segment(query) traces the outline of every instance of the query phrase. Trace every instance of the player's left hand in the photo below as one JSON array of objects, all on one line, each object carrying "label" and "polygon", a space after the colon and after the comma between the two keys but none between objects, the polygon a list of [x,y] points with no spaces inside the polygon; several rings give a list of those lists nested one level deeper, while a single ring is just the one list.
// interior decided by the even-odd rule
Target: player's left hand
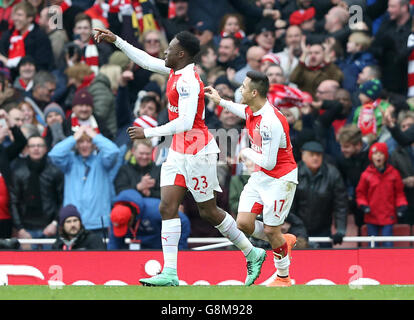
[{"label": "player's left hand", "polygon": [[138,127],[134,126],[133,127],[129,127],[127,130],[127,132],[131,140],[136,139],[144,139],[146,138],[144,133],[144,129],[142,127]]}]

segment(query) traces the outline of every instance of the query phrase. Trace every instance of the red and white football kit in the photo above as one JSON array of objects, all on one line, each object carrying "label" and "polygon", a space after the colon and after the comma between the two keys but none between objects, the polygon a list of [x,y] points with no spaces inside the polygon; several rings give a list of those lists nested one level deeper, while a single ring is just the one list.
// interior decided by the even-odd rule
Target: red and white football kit
[{"label": "red and white football kit", "polygon": [[163,74],[168,74],[167,90],[169,122],[162,126],[144,129],[145,138],[159,137],[173,135],[173,139],[170,148],[167,159],[162,165],[160,186],[177,185],[188,188],[197,203],[213,199],[215,190],[221,192],[217,177],[217,155],[220,151],[215,140],[205,124],[204,117],[204,86],[195,70],[194,64],[190,64],[182,69],[175,71],[165,66],[164,60],[152,57],[144,51],[138,49],[118,37],[114,44],[120,49],[133,61],[148,70]]},{"label": "red and white football kit", "polygon": [[286,119],[281,112],[274,107],[267,101],[263,107],[254,113],[249,106],[227,101],[222,99],[219,104],[228,109],[240,117],[246,120],[246,127],[248,131],[251,146],[241,151],[243,156],[255,163],[255,171],[250,177],[241,194],[239,205],[238,212],[250,212],[258,214],[263,213],[263,221],[266,225],[273,226],[277,226],[282,224],[288,214],[293,201],[297,183],[297,166],[293,156],[289,133],[289,126]]}]

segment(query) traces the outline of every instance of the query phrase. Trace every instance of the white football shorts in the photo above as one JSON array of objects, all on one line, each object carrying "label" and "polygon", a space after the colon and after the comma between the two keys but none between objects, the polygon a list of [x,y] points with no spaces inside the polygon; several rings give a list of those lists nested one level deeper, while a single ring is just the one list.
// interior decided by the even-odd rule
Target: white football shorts
[{"label": "white football shorts", "polygon": [[166,161],[162,164],[160,178],[160,186],[178,185],[187,188],[192,194],[196,202],[204,202],[214,198],[214,191],[222,192],[217,175],[217,161],[218,157],[217,153],[193,155],[189,154],[182,154],[170,149]]},{"label": "white football shorts", "polygon": [[266,175],[263,171],[259,171],[252,174],[244,188],[241,194],[238,208],[238,212],[249,212],[257,214],[263,214],[263,223],[270,226],[277,226],[282,225],[289,212],[292,205],[296,189],[296,184],[293,182],[277,179]]}]

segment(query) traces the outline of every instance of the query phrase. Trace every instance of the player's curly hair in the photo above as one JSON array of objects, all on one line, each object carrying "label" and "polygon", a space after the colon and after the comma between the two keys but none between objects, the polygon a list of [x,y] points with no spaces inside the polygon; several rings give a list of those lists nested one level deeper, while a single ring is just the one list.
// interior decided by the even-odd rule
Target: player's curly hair
[{"label": "player's curly hair", "polygon": [[198,38],[195,35],[188,31],[183,31],[178,33],[175,37],[179,42],[182,48],[193,58],[195,57],[200,50],[200,42]]}]

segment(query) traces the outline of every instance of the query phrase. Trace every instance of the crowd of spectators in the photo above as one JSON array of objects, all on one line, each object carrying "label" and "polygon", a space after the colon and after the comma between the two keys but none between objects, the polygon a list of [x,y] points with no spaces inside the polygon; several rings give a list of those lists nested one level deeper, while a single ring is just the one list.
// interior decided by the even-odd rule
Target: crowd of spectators
[{"label": "crowd of spectators", "polygon": [[[283,229],[297,234],[300,247],[318,246],[307,241],[309,236],[329,236],[335,244],[341,244],[351,221],[359,230],[366,224],[371,235],[391,235],[394,223],[414,224],[414,24],[413,18],[414,0],[148,0],[2,0],[0,8],[0,239],[56,238],[55,249],[89,248],[99,238],[109,238],[108,249],[126,248],[123,238],[133,237],[141,248],[161,248],[159,236],[161,222],[157,212],[160,195],[160,166],[167,156],[170,138],[130,141],[126,133],[128,126],[153,127],[167,123],[166,77],[141,68],[114,46],[104,42],[97,44],[93,39],[93,27],[107,28],[120,37],[151,55],[163,59],[168,44],[179,31],[188,30],[199,38],[202,47],[194,63],[204,84],[214,86],[225,99],[240,101],[240,86],[248,71],[255,70],[265,73],[271,82],[267,99],[288,118],[295,159],[298,163],[299,183],[289,217]],[[237,163],[238,152],[249,144],[243,120],[206,99],[205,122],[216,135],[221,150],[218,172],[222,193],[217,195],[218,205],[236,217],[240,193],[255,165]],[[180,216],[184,230],[181,248],[186,248],[187,237],[220,236],[215,229],[202,222],[189,192],[180,207]]]}]

